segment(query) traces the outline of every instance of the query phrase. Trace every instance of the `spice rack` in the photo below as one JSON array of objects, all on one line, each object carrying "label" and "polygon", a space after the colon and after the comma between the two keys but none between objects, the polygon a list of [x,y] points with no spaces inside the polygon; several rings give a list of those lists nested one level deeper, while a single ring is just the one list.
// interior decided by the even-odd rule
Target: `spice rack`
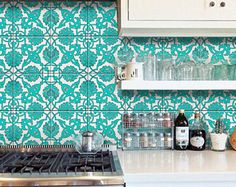
[{"label": "spice rack", "polygon": [[122,146],[124,150],[154,150],[173,149],[173,125],[175,117],[175,113],[161,112],[137,112],[135,113],[124,113],[122,119]]}]

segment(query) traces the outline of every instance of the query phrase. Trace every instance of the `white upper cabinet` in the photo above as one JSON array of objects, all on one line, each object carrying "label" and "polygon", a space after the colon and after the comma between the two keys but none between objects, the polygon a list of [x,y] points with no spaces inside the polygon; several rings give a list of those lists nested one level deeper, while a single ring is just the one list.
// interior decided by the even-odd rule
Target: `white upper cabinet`
[{"label": "white upper cabinet", "polygon": [[121,36],[182,36],[180,37],[189,36],[211,36],[215,37],[220,36],[236,36],[236,0],[119,0],[118,3],[119,27]]}]

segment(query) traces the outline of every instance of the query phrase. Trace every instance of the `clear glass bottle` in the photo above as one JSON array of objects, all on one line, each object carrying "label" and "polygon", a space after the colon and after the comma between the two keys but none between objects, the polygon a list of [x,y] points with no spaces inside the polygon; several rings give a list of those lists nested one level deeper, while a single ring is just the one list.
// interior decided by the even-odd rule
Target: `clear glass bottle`
[{"label": "clear glass bottle", "polygon": [[197,112],[195,112],[195,116],[194,121],[191,127],[190,128],[190,143],[189,148],[192,150],[200,151],[205,149],[206,139],[206,133],[203,127],[203,124],[201,120],[200,119],[200,114],[197,110]]}]

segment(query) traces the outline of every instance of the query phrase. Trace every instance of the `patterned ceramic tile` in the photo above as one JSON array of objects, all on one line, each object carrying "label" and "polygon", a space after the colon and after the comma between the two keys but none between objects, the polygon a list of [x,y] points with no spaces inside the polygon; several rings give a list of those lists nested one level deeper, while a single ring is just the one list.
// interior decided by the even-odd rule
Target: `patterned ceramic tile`
[{"label": "patterned ceramic tile", "polygon": [[55,74],[51,76],[51,88],[53,92],[54,97],[52,99],[52,106],[51,110],[57,111],[67,111],[82,110],[86,110],[87,108],[87,75],[65,74]]},{"label": "patterned ceramic tile", "polygon": [[57,36],[59,37],[54,37],[52,38],[51,49],[51,55],[52,53],[51,61],[51,65],[53,73],[68,74],[83,74],[87,73],[87,63],[88,63],[86,39],[85,37],[73,37]]},{"label": "patterned ceramic tile", "polygon": [[0,128],[0,145],[13,145],[14,143],[14,139],[13,124],[12,119],[11,115],[12,116],[10,111],[0,111],[0,125],[1,123]]},{"label": "patterned ceramic tile", "polygon": [[14,108],[15,110],[26,111],[26,110],[31,111],[37,111],[50,110],[51,108],[51,100],[53,93],[51,89],[51,84],[48,79],[48,78],[40,74],[19,74],[21,75],[16,75],[12,84],[13,88],[13,93],[14,101],[13,99]]},{"label": "patterned ceramic tile", "polygon": [[[222,111],[231,109],[226,107],[229,106],[230,108],[230,101],[232,104],[233,100],[230,100],[230,94],[229,92],[221,91],[201,91],[202,95],[202,110],[209,111]],[[232,91],[231,93],[233,93]],[[232,105],[231,107],[233,107]]]},{"label": "patterned ceramic tile", "polygon": [[14,54],[13,50],[12,52],[13,46],[13,39],[9,37],[4,36],[0,36],[0,74],[10,74],[14,72],[14,68],[16,64],[14,60],[13,61]]},{"label": "patterned ceramic tile", "polygon": [[163,98],[162,103],[164,111],[165,110],[176,110],[183,109],[187,111],[190,111],[201,110],[201,103],[202,101],[200,96],[199,98],[199,91],[163,91]]},{"label": "patterned ceramic tile", "polygon": [[50,144],[51,132],[51,128],[50,124],[51,120],[51,116],[50,112],[33,110],[28,110],[30,111],[18,111],[14,112],[15,117],[14,128],[15,133],[14,138],[14,140],[15,144],[20,145],[46,145]]},{"label": "patterned ceramic tile", "polygon": [[149,110],[153,111],[157,111],[162,110],[162,91],[123,91],[127,98],[126,103],[126,109],[132,111],[149,111]]},{"label": "patterned ceramic tile", "polygon": [[87,82],[88,88],[87,97],[88,95],[88,106],[89,110],[114,111],[123,110],[124,110],[125,104],[125,96],[121,90],[118,90],[117,83],[116,83],[114,75],[102,74],[96,74],[94,75],[89,75]]},{"label": "patterned ceramic tile", "polygon": [[43,37],[45,35],[50,35],[51,22],[53,20],[50,8],[45,6],[45,3],[42,1],[15,1],[14,4],[13,9],[13,13],[11,33],[14,34],[22,36],[39,36]]},{"label": "patterned ceramic tile", "polygon": [[134,38],[118,37],[116,1],[71,1],[67,0],[57,1],[45,0],[39,1],[16,1],[0,1],[0,144],[72,144],[72,136],[88,129],[102,133],[108,142],[120,143],[121,114],[126,111],[157,111],[162,110],[177,113],[179,109],[184,108],[191,125],[193,118],[194,111],[200,110],[202,115],[206,120],[206,130],[211,131],[216,119],[222,116],[230,133],[234,130],[236,123],[235,115],[236,107],[236,92],[232,91],[120,91],[115,80],[114,65],[122,61],[126,63],[139,55],[154,54],[160,59],[172,57],[177,64],[186,60],[193,60],[197,63],[228,64],[236,64],[236,38],[164,38],[152,37]]},{"label": "patterned ceramic tile", "polygon": [[121,125],[122,113],[124,112],[118,111],[103,111],[105,112],[97,111],[91,111],[87,114],[88,116],[88,130],[92,131],[96,131],[102,134],[107,142],[114,143],[119,143],[120,140],[121,142],[121,131],[122,123]]},{"label": "patterned ceramic tile", "polygon": [[18,36],[12,38],[13,42],[13,49],[12,53],[15,70],[14,68],[14,72],[17,74],[46,74],[49,72],[51,63],[51,57],[55,55],[53,53],[52,55],[51,42],[51,38],[47,37],[33,36],[35,37],[24,37]]},{"label": "patterned ceramic tile", "polygon": [[85,111],[58,111],[56,112],[52,112],[51,129],[52,129],[51,136],[51,144],[57,144],[61,145],[66,144],[73,144],[73,138],[77,136],[80,132],[88,130],[87,129],[87,116]]},{"label": "patterned ceramic tile", "polygon": [[11,33],[12,28],[11,28],[13,20],[13,3],[15,2],[11,1],[1,1],[0,4],[0,35],[3,36],[9,36]]},{"label": "patterned ceramic tile", "polygon": [[86,2],[84,1],[64,1],[66,0],[59,2],[55,2],[52,6],[51,13],[52,35],[58,35],[59,37],[66,36],[75,36],[73,35],[80,36],[85,35],[86,33],[87,22],[88,10],[86,6]]},{"label": "patterned ceramic tile", "polygon": [[116,3],[112,2],[88,1],[90,2],[87,2],[88,13],[88,17],[87,21],[88,23],[87,28],[88,26],[87,31],[89,35],[104,36],[117,36],[118,34],[117,18]]},{"label": "patterned ceramic tile", "polygon": [[90,74],[94,73],[107,74],[114,74],[114,68],[118,61],[125,59],[123,58],[127,58],[127,61],[132,59],[134,56],[133,48],[132,50],[127,44],[127,42],[126,38],[120,38],[113,36],[114,37],[106,36],[107,37],[101,36],[92,36],[87,38],[88,54],[88,62],[89,72]]},{"label": "patterned ceramic tile", "polygon": [[9,111],[14,109],[14,101],[13,103],[14,92],[13,88],[14,82],[14,76],[12,75],[6,75],[0,74],[0,111]]}]

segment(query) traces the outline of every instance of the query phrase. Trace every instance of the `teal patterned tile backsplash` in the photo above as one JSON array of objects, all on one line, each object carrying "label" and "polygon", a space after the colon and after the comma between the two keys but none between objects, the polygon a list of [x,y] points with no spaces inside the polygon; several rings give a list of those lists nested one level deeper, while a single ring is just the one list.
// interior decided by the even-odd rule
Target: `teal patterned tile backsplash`
[{"label": "teal patterned tile backsplash", "polygon": [[164,110],[176,112],[180,108],[187,110],[187,115],[192,117],[194,110],[200,110],[207,123],[207,129],[211,130],[216,119],[220,116],[224,117],[228,129],[232,132],[236,123],[236,91],[118,91],[115,79],[114,65],[118,56],[128,53],[130,59],[136,54],[150,52],[156,55],[174,58],[178,64],[186,56],[198,63],[231,63],[236,64],[236,38],[123,38],[118,36],[116,3],[111,1],[101,2],[95,1],[41,1],[30,0],[26,1],[0,1],[0,144],[6,145],[39,144],[71,144],[73,136],[86,129],[100,131],[108,142],[117,143],[121,140],[121,115],[127,111],[157,111]]}]

